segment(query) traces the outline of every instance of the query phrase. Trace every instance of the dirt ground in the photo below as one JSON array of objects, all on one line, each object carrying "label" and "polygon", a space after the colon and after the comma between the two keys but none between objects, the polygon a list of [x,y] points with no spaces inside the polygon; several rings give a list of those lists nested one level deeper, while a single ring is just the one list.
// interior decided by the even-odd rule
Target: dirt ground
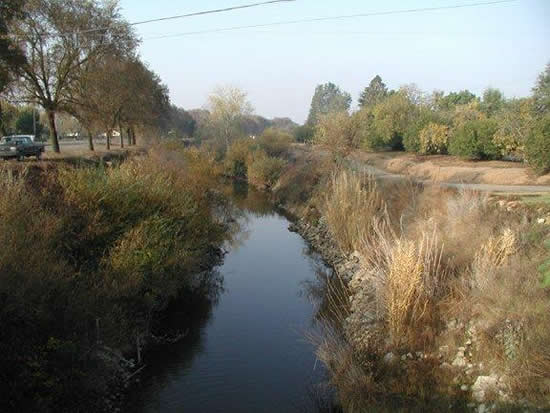
[{"label": "dirt ground", "polygon": [[391,152],[369,153],[361,151],[356,151],[351,156],[352,158],[390,173],[410,176],[420,180],[427,180],[435,182],[444,182],[462,184],[518,185],[550,185],[550,174],[539,176],[533,173],[527,165],[517,162],[495,161],[465,161],[452,156],[438,155],[424,156],[400,152]]}]

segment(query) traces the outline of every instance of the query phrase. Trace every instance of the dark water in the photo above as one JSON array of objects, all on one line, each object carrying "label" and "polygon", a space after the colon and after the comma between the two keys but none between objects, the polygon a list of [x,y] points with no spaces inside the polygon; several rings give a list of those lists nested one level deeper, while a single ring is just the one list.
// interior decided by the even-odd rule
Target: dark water
[{"label": "dark water", "polygon": [[[314,354],[314,348],[304,336],[313,326],[314,307],[305,292],[307,283],[316,280],[316,272],[323,267],[316,258],[311,256],[304,241],[296,234],[289,232],[287,219],[273,210],[261,193],[243,191],[235,198],[242,215],[243,228],[239,245],[233,246],[218,270],[223,287],[215,303],[199,312],[194,318],[187,337],[177,344],[160,348],[147,355],[148,368],[142,377],[142,382],[134,389],[128,411],[147,412],[296,412],[313,411],[313,394],[324,373]],[[178,324],[178,313],[172,316],[171,324]]]}]

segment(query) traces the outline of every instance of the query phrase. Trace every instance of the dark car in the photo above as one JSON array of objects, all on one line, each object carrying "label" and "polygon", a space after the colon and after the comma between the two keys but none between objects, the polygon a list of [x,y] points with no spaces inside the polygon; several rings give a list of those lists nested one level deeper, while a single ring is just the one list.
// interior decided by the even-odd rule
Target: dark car
[{"label": "dark car", "polygon": [[40,159],[45,149],[43,144],[33,142],[29,137],[13,136],[15,137],[7,136],[0,139],[0,159],[9,159],[14,158],[18,160],[22,160],[26,157],[35,156],[38,161]]}]

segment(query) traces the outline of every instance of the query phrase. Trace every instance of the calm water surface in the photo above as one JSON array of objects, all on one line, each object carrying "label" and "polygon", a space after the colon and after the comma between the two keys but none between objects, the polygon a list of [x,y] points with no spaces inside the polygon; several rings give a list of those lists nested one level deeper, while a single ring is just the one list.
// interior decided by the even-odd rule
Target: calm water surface
[{"label": "calm water surface", "polygon": [[[187,337],[177,344],[160,348],[147,355],[148,368],[142,377],[142,381],[134,390],[128,411],[147,412],[303,412],[312,410],[312,391],[322,380],[323,372],[314,355],[314,348],[305,338],[305,333],[312,328],[314,307],[305,292],[305,284],[316,279],[316,272],[322,264],[308,253],[307,246],[300,236],[288,231],[289,221],[270,207],[261,194],[244,192],[236,200],[243,214],[243,228],[239,245],[233,246],[218,270],[223,287],[215,304],[194,321]],[[171,322],[177,324],[179,316],[176,312]]]}]

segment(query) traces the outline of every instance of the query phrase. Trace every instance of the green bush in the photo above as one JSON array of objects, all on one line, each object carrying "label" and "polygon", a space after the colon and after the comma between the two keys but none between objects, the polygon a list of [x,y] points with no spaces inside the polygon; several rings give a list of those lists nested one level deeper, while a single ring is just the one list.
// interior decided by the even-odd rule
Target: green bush
[{"label": "green bush", "polygon": [[547,115],[536,122],[535,126],[528,136],[526,142],[525,149],[527,161],[533,169],[539,173],[544,173],[550,171],[550,115]]},{"label": "green bush", "polygon": [[259,148],[264,151],[270,156],[278,157],[283,156],[287,153],[293,140],[293,136],[288,133],[274,128],[267,128],[258,139],[257,143]]},{"label": "green bush", "polygon": [[261,186],[269,188],[275,184],[281,175],[286,164],[286,163],[283,159],[272,157],[261,151],[258,151],[253,154],[252,159],[249,164],[248,175],[249,182],[257,186]]},{"label": "green bush", "polygon": [[294,131],[294,138],[296,142],[303,143],[311,143],[313,140],[314,134],[315,132],[313,127],[308,125],[298,126]]},{"label": "green bush", "polygon": [[452,155],[471,160],[498,159],[500,155],[498,147],[494,144],[493,139],[498,127],[497,123],[491,119],[476,120],[466,121],[455,128],[449,141],[448,151]]}]

